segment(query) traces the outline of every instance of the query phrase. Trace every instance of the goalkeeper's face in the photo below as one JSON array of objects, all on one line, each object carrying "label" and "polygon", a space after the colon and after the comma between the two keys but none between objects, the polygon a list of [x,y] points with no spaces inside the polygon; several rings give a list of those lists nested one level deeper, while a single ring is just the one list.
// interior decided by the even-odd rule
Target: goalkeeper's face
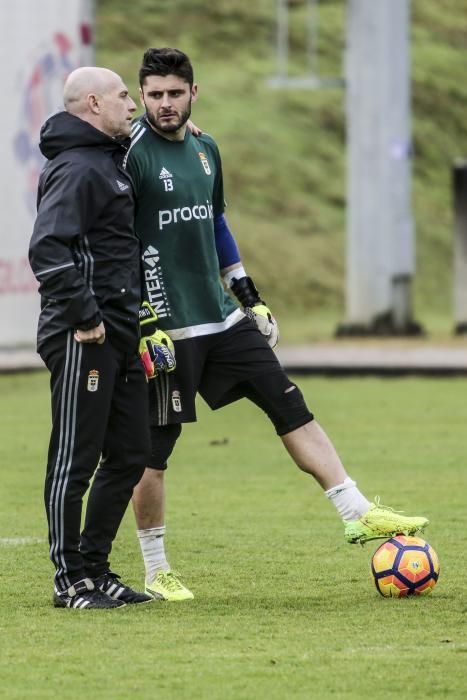
[{"label": "goalkeeper's face", "polygon": [[140,92],[141,101],[146,111],[148,120],[155,130],[170,139],[179,140],[183,139],[186,128],[186,124],[191,114],[191,103],[197,99],[197,87],[195,83],[191,88],[188,82],[174,75],[162,76],[151,75],[146,77]]}]

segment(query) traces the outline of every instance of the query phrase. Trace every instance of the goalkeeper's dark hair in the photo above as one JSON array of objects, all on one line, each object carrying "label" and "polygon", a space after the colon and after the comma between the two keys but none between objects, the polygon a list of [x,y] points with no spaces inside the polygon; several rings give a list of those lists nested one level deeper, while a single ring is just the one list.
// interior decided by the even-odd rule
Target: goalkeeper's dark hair
[{"label": "goalkeeper's dark hair", "polygon": [[139,80],[141,88],[145,81],[146,77],[153,75],[160,76],[175,75],[188,83],[192,87],[194,80],[193,69],[189,58],[186,54],[179,50],[174,48],[148,48],[143,56],[142,64],[139,71]]}]

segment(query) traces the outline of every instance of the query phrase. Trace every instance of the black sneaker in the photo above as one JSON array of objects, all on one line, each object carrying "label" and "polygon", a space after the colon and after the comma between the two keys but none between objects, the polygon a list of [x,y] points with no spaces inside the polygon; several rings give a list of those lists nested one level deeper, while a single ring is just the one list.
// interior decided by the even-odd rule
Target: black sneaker
[{"label": "black sneaker", "polygon": [[120,577],[119,575],[112,572],[107,572],[94,579],[95,586],[112,599],[119,602],[123,601],[126,604],[133,604],[146,603],[152,601],[153,597],[144,593],[137,592],[128,586],[119,581]]},{"label": "black sneaker", "polygon": [[125,601],[115,600],[104,593],[95,586],[92,580],[87,577],[70,586],[67,590],[63,591],[54,590],[53,602],[55,607],[60,608],[93,609],[106,609],[124,607]]}]

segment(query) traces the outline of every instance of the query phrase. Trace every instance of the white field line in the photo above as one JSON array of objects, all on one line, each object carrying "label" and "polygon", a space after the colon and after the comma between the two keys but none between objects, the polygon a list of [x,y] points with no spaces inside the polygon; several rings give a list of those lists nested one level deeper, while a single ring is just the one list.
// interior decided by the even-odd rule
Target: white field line
[{"label": "white field line", "polygon": [[20,546],[36,544],[44,544],[47,540],[44,538],[26,536],[24,537],[6,537],[0,538],[0,547],[16,546]]}]

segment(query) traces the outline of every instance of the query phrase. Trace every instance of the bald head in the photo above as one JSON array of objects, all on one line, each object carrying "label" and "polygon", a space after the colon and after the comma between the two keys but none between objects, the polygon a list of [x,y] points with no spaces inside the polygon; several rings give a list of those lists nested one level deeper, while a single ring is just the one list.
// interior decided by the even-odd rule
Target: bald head
[{"label": "bald head", "polygon": [[128,94],[128,90],[119,75],[109,69],[100,67],[81,67],[70,73],[64,85],[63,97],[65,110],[91,124],[96,128],[113,137],[121,135],[128,135],[132,116],[136,109],[136,105]]},{"label": "bald head", "polygon": [[102,96],[108,93],[114,85],[122,82],[120,77],[115,73],[109,69],[98,67],[82,67],[75,70],[70,74],[65,82],[63,96],[65,109],[71,113],[78,116],[87,111],[87,99],[89,95],[98,95]]}]

